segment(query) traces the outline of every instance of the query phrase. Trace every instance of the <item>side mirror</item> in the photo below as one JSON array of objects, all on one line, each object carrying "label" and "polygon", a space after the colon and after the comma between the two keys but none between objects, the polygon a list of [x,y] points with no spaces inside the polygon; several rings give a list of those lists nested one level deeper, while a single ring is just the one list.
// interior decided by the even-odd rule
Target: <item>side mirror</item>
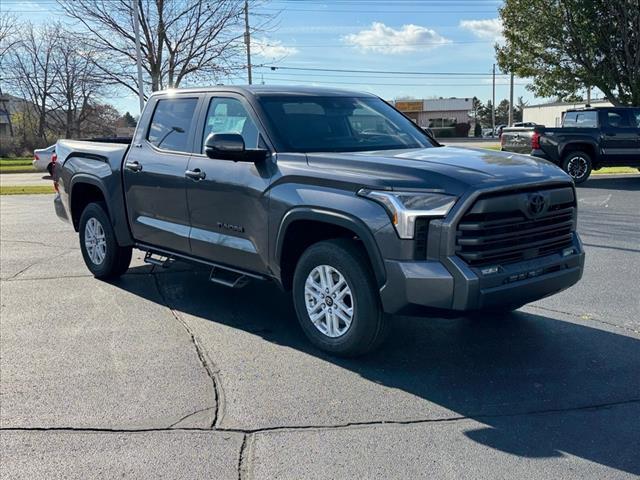
[{"label": "side mirror", "polygon": [[236,162],[247,162],[258,163],[265,160],[267,156],[267,150],[261,149],[246,149],[243,138],[240,134],[234,133],[212,133],[205,139],[205,153],[209,158],[213,159],[230,160]]}]

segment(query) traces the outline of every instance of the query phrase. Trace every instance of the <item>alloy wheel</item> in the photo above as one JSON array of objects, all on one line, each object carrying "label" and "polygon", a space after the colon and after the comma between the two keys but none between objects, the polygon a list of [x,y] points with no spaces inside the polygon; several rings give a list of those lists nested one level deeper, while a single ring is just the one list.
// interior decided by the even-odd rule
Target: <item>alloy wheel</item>
[{"label": "alloy wheel", "polygon": [[319,331],[330,338],[336,338],[345,334],[351,326],[354,314],[354,301],[351,289],[344,276],[336,268],[326,265],[321,265],[314,268],[309,274],[305,283],[305,304],[310,320]]},{"label": "alloy wheel", "polygon": [[106,238],[103,226],[96,218],[92,217],[86,222],[84,236],[84,241],[87,252],[92,262],[96,265],[101,265],[105,260],[107,247],[106,242]]}]

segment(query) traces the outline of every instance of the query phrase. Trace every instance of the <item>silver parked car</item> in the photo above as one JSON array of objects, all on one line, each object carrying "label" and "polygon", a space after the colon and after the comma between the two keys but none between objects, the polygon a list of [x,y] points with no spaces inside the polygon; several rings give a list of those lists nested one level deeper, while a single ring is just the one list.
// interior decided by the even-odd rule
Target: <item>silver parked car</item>
[{"label": "silver parked car", "polygon": [[55,144],[46,148],[38,149],[34,150],[34,158],[32,164],[34,168],[38,171],[47,171],[51,176],[53,165],[56,145]]}]

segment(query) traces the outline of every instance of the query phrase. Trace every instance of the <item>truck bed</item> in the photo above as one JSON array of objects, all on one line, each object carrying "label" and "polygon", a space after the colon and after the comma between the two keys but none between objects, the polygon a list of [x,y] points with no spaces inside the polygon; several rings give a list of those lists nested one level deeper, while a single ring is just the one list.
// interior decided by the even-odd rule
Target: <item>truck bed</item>
[{"label": "truck bed", "polygon": [[124,143],[118,139],[114,139],[114,141],[96,141],[64,140],[57,141],[56,150],[59,164],[64,164],[67,159],[71,157],[85,158],[91,160],[97,160],[108,163],[113,171],[118,171],[126,153],[130,146],[131,142]]}]

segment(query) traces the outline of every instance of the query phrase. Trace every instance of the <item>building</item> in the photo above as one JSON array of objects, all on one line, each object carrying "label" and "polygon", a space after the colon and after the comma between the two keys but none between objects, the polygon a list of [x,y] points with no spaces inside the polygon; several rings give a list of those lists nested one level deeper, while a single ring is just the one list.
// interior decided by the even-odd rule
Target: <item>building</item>
[{"label": "building", "polygon": [[[523,122],[532,122],[550,127],[560,127],[562,122],[563,113],[570,109],[586,107],[586,102],[569,103],[563,102],[552,102],[550,103],[525,106],[523,112]],[[603,99],[591,100],[590,106],[613,106],[611,103]]]},{"label": "building", "polygon": [[438,128],[450,127],[460,123],[469,123],[473,103],[472,98],[441,98],[439,99],[405,100],[398,100],[394,102],[395,107],[413,120],[421,127]]},{"label": "building", "polygon": [[10,138],[15,134],[14,127],[12,124],[12,118],[16,113],[24,111],[30,103],[26,100],[9,94],[0,94],[0,138]]}]

